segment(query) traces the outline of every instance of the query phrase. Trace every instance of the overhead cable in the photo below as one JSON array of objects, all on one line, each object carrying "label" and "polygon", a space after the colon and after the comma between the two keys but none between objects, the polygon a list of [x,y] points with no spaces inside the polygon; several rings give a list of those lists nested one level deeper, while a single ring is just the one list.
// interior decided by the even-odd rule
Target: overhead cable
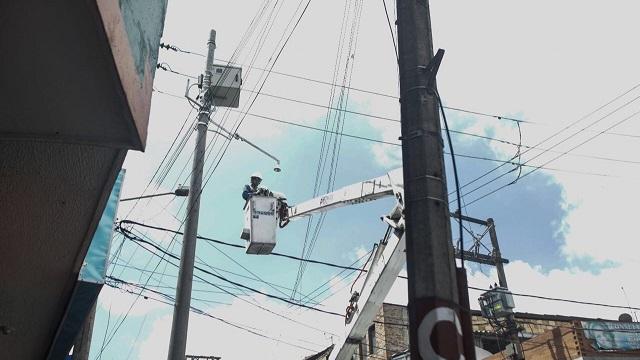
[{"label": "overhead cable", "polygon": [[[339,313],[325,310],[292,301],[288,299],[261,291],[240,283],[234,281],[197,266],[194,266],[194,268],[206,274],[228,283],[239,287],[265,296],[274,299],[293,305],[323,313],[342,317],[345,315]],[[131,234],[127,234],[125,229],[120,228],[119,231],[124,231],[123,234],[128,238],[138,243],[142,243],[151,246],[156,250],[160,252],[164,255],[168,256],[176,260],[180,260],[179,256],[170,253],[156,244]],[[153,252],[152,252],[155,256],[161,256]],[[177,267],[177,264],[170,263],[173,265]],[[149,249],[143,246],[147,251]]]}]

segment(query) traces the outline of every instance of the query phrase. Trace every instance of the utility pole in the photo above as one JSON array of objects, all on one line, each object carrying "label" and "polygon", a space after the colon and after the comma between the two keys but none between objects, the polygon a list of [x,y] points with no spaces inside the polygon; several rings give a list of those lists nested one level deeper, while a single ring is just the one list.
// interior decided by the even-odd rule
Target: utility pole
[{"label": "utility pole", "polygon": [[[508,285],[506,280],[506,276],[501,258],[501,254],[499,246],[494,222],[492,218],[488,218],[486,221],[486,225],[489,229],[489,233],[493,251],[493,255],[496,260],[495,264],[498,276],[499,286],[508,290]],[[508,334],[512,343],[514,352],[514,358],[518,360],[524,359],[524,351],[518,335],[519,331],[517,323],[513,314],[510,314],[507,319]]]},{"label": "utility pole", "polygon": [[488,228],[493,251],[493,256],[496,260],[495,261],[495,266],[497,271],[499,283],[500,287],[508,288],[506,277],[504,270],[503,263],[500,259],[502,258],[497,237],[494,220],[491,218],[486,219],[486,225]]},{"label": "utility pole", "polygon": [[213,104],[213,90],[211,86],[211,79],[213,72],[214,52],[216,47],[215,40],[216,34],[215,30],[211,30],[208,44],[208,51],[203,79],[203,87],[204,93],[198,116],[196,145],[191,178],[185,229],[183,239],[180,265],[169,347],[168,360],[185,360],[185,356],[188,327],[196,245],[203,170],[206,140],[209,118]]},{"label": "utility pole", "polygon": [[397,0],[397,17],[399,57],[402,149],[404,182],[408,286],[409,335],[411,359],[432,359],[436,358],[459,359],[464,352],[460,324],[456,269],[452,244],[443,156],[443,148],[437,100],[429,88],[435,74],[428,71],[433,52],[429,5],[427,0]]}]

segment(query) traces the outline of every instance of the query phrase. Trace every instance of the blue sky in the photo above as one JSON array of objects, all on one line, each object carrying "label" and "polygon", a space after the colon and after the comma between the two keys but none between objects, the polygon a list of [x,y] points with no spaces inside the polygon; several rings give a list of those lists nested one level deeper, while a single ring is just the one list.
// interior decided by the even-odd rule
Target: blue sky
[{"label": "blue sky", "polygon": [[[484,6],[465,1],[465,8],[432,1],[434,42],[447,50],[438,81],[445,105],[524,119],[535,123],[522,125],[523,143],[532,145],[558,132],[560,137],[541,146],[550,147],[564,137],[560,129],[631,87],[637,79],[640,54],[625,43],[634,39],[633,3],[625,2],[616,9],[603,9],[578,2],[555,4],[551,14],[540,6],[520,5],[499,1]],[[495,219],[503,256],[511,260],[506,272],[513,291],[612,303],[624,303],[620,288],[623,284],[633,305],[640,303],[640,290],[631,276],[638,270],[637,250],[626,231],[632,220],[634,191],[638,178],[637,164],[600,160],[577,156],[590,154],[638,162],[636,138],[603,134],[547,166],[572,172],[541,170],[466,208],[469,216]],[[290,205],[312,197],[322,133],[248,116],[238,132],[282,159],[282,173],[271,172],[273,162],[241,142],[233,142],[202,194],[199,234],[241,245],[242,201],[240,194],[249,174],[259,169],[265,176],[264,184],[287,195]],[[257,354],[272,359],[299,358],[341,339],[342,319],[295,308],[258,295],[236,297],[211,292],[208,285],[195,282],[196,297],[229,305],[198,301],[194,304],[220,317],[248,326],[281,342],[260,338],[205,317],[192,315],[188,346],[188,353],[214,354],[229,358],[247,358]],[[190,1],[169,4],[163,41],[193,51],[204,52],[209,27],[218,31],[216,58],[229,59],[260,2],[245,2],[241,5],[224,2]],[[343,2],[313,2],[274,70],[331,82]],[[378,218],[392,207],[391,199],[335,210],[328,214],[311,258],[343,264],[351,264],[383,236],[385,228]],[[393,95],[397,93],[397,73],[389,31],[381,4],[364,3],[351,86]],[[159,164],[191,108],[184,100],[154,92],[146,152],[128,154],[123,197],[140,195]],[[212,246],[201,241],[196,252],[204,264],[227,272],[223,275],[271,294],[289,294],[296,278],[298,262],[266,256],[249,256],[239,249]],[[172,308],[139,298],[101,357],[105,359],[146,359],[166,357]],[[335,179],[337,187],[372,178],[400,166],[400,148],[344,137]],[[184,200],[164,197],[142,202],[129,214],[132,204],[122,204],[119,217],[177,229],[183,216]],[[105,288],[100,298],[91,354],[96,359],[108,324],[109,335],[136,298],[119,290]],[[322,127],[327,110],[261,96],[250,112],[310,126]],[[512,122],[448,110],[447,115],[452,129],[518,142],[518,131]],[[330,86],[271,74],[263,92],[327,105]],[[397,143],[400,127],[395,123],[353,114],[345,116],[345,133]],[[456,153],[507,160],[516,152],[515,146],[452,134]],[[619,311],[516,299],[519,311],[616,318]],[[389,118],[400,118],[397,99],[353,91],[347,108]],[[164,192],[185,181],[191,165],[192,136],[162,184],[153,183],[147,193]],[[300,255],[307,223],[302,219],[279,231],[277,252]],[[352,276],[323,286],[322,308],[342,312]],[[264,67],[297,3],[285,3],[255,65]],[[159,58],[177,71],[197,75],[203,67],[203,57],[162,51]],[[158,260],[129,241],[124,243],[118,263],[154,270]],[[299,289],[304,295],[335,276],[338,270],[309,264]],[[594,126],[555,148],[563,152],[638,109],[638,104]],[[495,162],[461,158],[457,159],[462,184],[495,166]],[[154,88],[177,95],[183,94],[187,79],[158,70]],[[470,266],[470,284],[484,287],[495,281],[495,272],[489,267]],[[115,266],[112,274],[132,282],[145,283],[148,278],[141,271]],[[161,290],[173,296],[176,268],[162,264]],[[151,239],[178,252],[178,248],[165,233],[136,228]],[[515,179],[514,172],[465,198],[469,201]],[[406,285],[397,283],[387,301],[406,302]],[[640,125],[632,119],[613,130],[626,134],[640,134]],[[302,326],[247,304],[253,302],[308,325]],[[260,73],[243,68],[245,87],[251,89]],[[538,166],[558,154],[546,153],[529,163]],[[237,59],[244,64],[253,52],[248,44]],[[607,43],[607,51],[593,51],[592,41]],[[453,189],[450,162],[446,159],[449,188]],[[525,162],[540,152],[530,151],[522,156]],[[222,121],[225,110],[219,109],[213,121]],[[257,276],[277,287],[245,278]],[[593,29],[594,20],[610,25]],[[608,176],[584,175],[574,171],[604,174]],[[237,113],[231,113],[227,125],[237,119]],[[607,63],[609,71],[593,71]],[[252,95],[243,91],[241,104]],[[115,237],[114,250],[120,245],[121,237]],[[472,307],[478,294],[471,292]],[[159,275],[148,283],[158,285]],[[584,122],[595,121],[602,112]],[[580,4],[581,14],[573,11]]]}]

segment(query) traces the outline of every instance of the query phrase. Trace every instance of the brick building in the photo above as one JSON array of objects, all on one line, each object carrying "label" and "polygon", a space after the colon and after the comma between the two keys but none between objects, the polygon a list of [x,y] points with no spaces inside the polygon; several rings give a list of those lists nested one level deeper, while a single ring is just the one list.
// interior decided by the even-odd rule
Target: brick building
[{"label": "brick building", "polygon": [[[354,360],[408,359],[408,314],[406,306],[384,303],[373,323],[369,328],[365,337],[358,347],[353,357]],[[575,333],[576,329],[580,329],[580,321],[602,321],[602,319],[595,319],[555,315],[523,313],[515,313],[515,319],[524,330],[520,333],[526,349],[541,349],[540,343],[549,344],[546,348],[550,349],[554,347],[554,334],[567,337],[571,329],[576,340],[560,342],[565,348],[557,349],[559,353],[565,352],[569,355],[571,347],[572,354],[594,353],[595,349],[589,344],[585,337]],[[504,350],[507,344],[504,338],[497,336],[488,321],[482,317],[479,311],[472,310],[472,322],[475,344],[479,348],[486,350],[486,355],[495,354]],[[580,357],[565,356],[558,358],[569,359],[579,359]],[[634,358],[636,354],[626,353],[625,358]],[[503,355],[499,354],[495,359],[501,359]],[[532,340],[529,345],[525,345],[530,338]],[[603,356],[607,357],[612,352],[608,352]],[[617,353],[618,358],[623,354]]]}]

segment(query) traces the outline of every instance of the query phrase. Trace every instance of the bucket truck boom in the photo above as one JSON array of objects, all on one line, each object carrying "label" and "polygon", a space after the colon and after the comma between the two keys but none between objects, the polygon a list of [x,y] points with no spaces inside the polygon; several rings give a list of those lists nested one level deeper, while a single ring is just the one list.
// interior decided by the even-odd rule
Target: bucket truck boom
[{"label": "bucket truck boom", "polygon": [[402,168],[393,170],[382,176],[372,179],[352,184],[332,192],[306,201],[291,207],[289,207],[283,194],[274,193],[274,196],[253,196],[245,208],[245,224],[240,238],[247,240],[247,253],[269,255],[276,244],[276,230],[278,226],[282,228],[291,221],[340,207],[367,202],[386,197],[395,196],[399,205],[403,202]]},{"label": "bucket truck boom", "polygon": [[242,232],[249,235],[247,253],[262,254],[269,254],[276,243],[275,238],[277,223],[283,228],[288,222],[341,207],[362,203],[393,196],[396,198],[396,204],[388,215],[381,217],[389,226],[384,237],[377,246],[361,289],[353,293],[345,317],[345,342],[332,352],[330,359],[349,360],[358,344],[363,339],[370,324],[375,317],[405,262],[405,243],[403,211],[404,207],[404,198],[402,172],[402,168],[393,170],[382,176],[349,185],[327,194],[303,202],[291,207],[287,206],[283,195],[278,198],[259,196],[254,196],[247,207],[245,230]]}]

